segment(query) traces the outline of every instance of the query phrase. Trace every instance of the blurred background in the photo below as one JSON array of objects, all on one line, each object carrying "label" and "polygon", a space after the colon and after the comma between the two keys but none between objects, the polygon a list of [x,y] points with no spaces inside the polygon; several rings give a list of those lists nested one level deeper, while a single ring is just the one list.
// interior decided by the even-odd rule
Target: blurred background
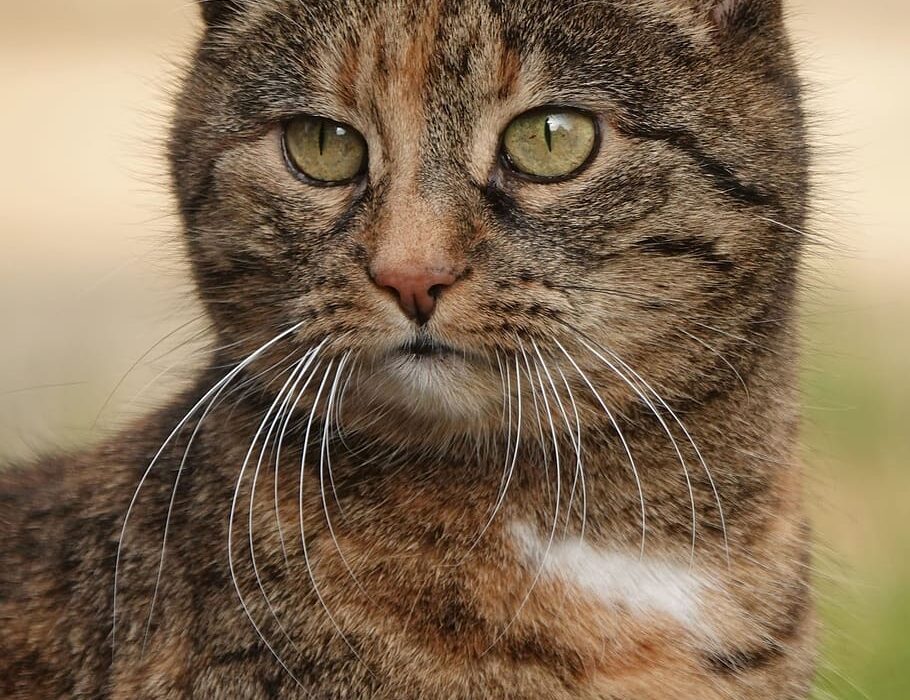
[{"label": "blurred background", "polygon": [[[192,0],[0,0],[0,159],[0,426],[0,462],[100,440],[128,416],[154,405],[186,379],[204,356],[205,327],[190,291],[161,157],[171,88],[199,28]],[[817,192],[814,231],[821,243],[811,250],[804,310],[805,459],[811,468],[811,501],[818,533],[818,580],[827,631],[818,698],[897,700],[910,698],[910,289],[910,135],[910,6],[903,0],[789,0],[790,24],[804,65],[817,152]]]}]

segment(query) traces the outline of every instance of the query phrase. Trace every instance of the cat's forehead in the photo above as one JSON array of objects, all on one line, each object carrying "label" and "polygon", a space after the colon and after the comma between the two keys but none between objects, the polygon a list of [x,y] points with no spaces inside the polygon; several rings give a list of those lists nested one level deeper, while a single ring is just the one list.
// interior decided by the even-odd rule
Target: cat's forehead
[{"label": "cat's forehead", "polygon": [[439,119],[489,111],[489,106],[511,101],[512,109],[550,103],[580,104],[589,100],[621,96],[633,89],[639,102],[646,83],[677,81],[683,75],[691,83],[691,68],[710,39],[677,0],[514,0],[506,3],[495,0],[350,0],[344,2],[269,0],[252,4],[220,41],[236,51],[220,63],[231,65],[232,91],[251,86],[251,102],[267,88],[272,109],[313,111],[349,120],[357,111],[372,118],[380,113],[415,111]]},{"label": "cat's forehead", "polygon": [[470,75],[472,68],[494,64],[505,48],[528,60],[538,55],[552,72],[598,68],[607,70],[634,55],[639,62],[652,56],[659,60],[669,55],[685,55],[700,45],[710,44],[708,28],[694,19],[690,3],[683,0],[446,0],[347,0],[342,2],[282,0],[253,4],[240,24],[246,38],[268,39],[270,51],[284,46],[293,51],[299,66],[311,70],[343,55],[350,65],[375,58],[382,70],[397,70],[403,75],[386,76],[411,81],[428,77],[420,73],[430,71],[437,82],[450,78],[456,81]]}]

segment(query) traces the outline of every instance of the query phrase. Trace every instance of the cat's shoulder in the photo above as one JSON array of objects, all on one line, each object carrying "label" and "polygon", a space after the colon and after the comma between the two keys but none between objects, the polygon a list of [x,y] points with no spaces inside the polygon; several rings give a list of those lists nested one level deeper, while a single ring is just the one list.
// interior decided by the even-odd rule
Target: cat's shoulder
[{"label": "cat's shoulder", "polygon": [[79,540],[81,533],[77,524],[82,521],[113,525],[104,515],[116,513],[120,517],[155,448],[170,411],[165,410],[117,431],[96,446],[76,451],[61,451],[10,464],[0,463],[0,528],[4,533],[0,546],[0,566],[4,563],[6,545],[18,535],[31,539],[52,537],[53,526],[57,521],[69,524],[68,540]]}]

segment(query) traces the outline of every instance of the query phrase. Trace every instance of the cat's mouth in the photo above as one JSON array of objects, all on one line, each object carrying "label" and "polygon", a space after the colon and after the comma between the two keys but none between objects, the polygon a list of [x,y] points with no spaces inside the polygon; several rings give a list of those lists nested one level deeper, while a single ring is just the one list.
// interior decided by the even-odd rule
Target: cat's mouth
[{"label": "cat's mouth", "polygon": [[403,357],[420,361],[425,360],[441,359],[455,354],[455,349],[445,344],[428,337],[423,336],[419,336],[399,347],[396,354]]}]

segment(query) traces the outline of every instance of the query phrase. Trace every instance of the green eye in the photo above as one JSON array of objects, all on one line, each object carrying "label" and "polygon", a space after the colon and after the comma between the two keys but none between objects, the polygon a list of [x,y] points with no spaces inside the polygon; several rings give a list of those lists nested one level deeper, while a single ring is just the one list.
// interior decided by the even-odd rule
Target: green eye
[{"label": "green eye", "polygon": [[289,162],[297,171],[315,182],[325,184],[343,184],[355,178],[364,171],[367,161],[367,147],[363,136],[351,126],[320,117],[305,116],[296,118],[288,122],[285,131],[285,148]]},{"label": "green eye", "polygon": [[597,122],[590,116],[577,110],[554,108],[545,108],[526,113],[518,117],[507,127],[503,141],[504,154],[511,166],[520,173],[545,180],[558,180],[571,176],[587,163],[595,149],[598,137]]}]

